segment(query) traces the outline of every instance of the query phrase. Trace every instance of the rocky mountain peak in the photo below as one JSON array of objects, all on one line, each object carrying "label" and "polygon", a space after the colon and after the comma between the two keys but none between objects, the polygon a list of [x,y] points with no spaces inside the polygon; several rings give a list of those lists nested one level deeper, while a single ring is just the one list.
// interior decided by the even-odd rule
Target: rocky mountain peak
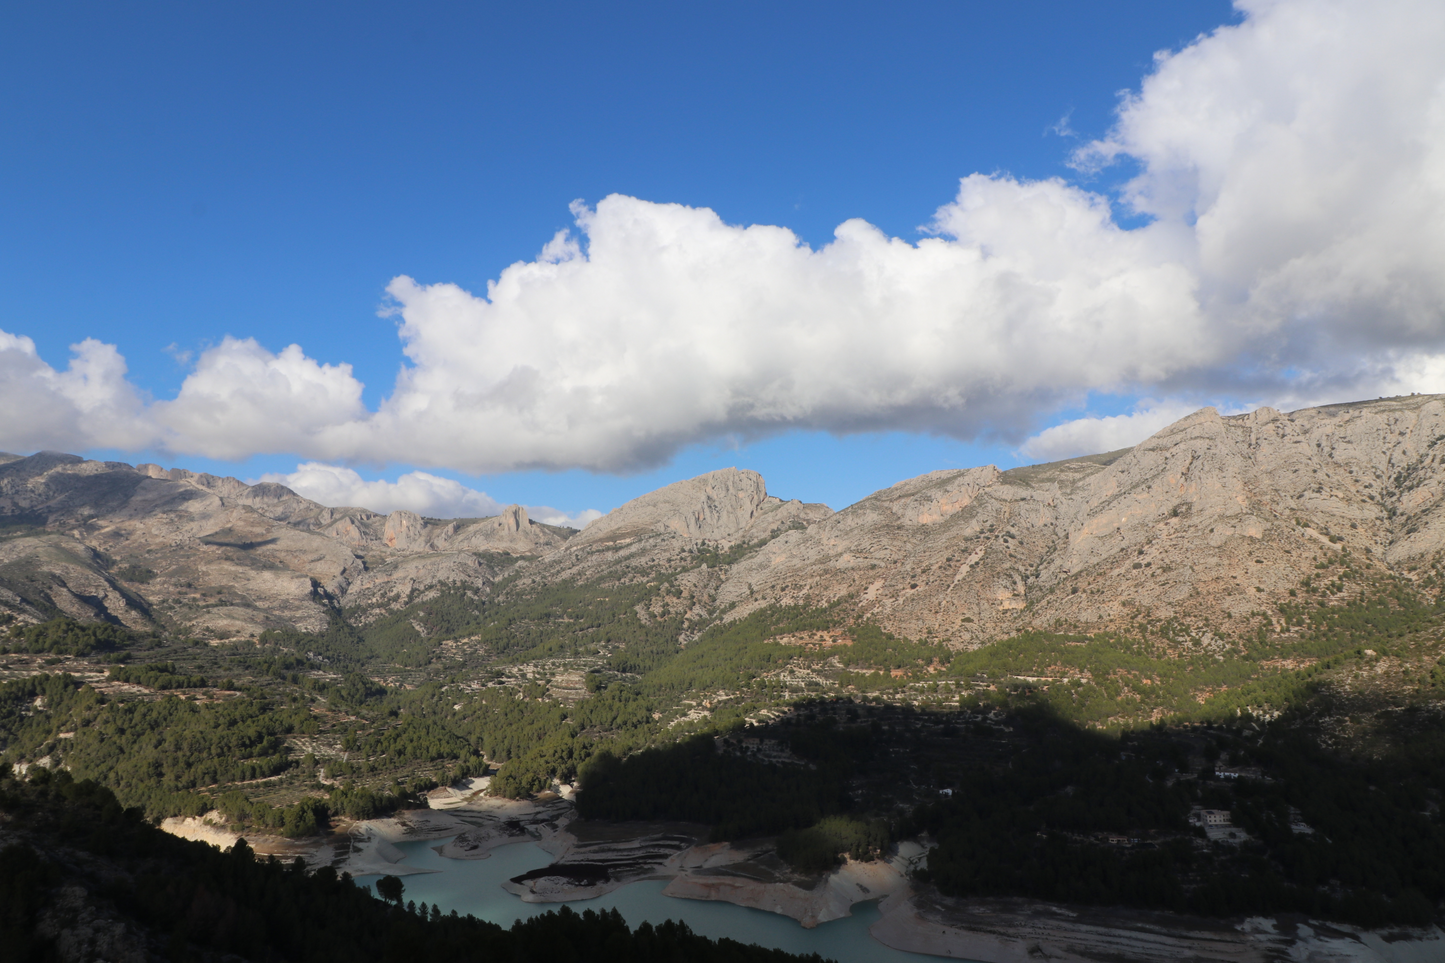
[{"label": "rocky mountain peak", "polygon": [[817,517],[832,513],[824,506],[805,506],[799,501],[786,502],[768,494],[762,476],[755,471],[727,468],[677,482],[628,502],[590,524],[569,542],[569,547],[618,541],[653,532],[667,532],[697,541],[730,542],[758,537],[765,518],[770,529],[784,525],[795,516]]},{"label": "rocky mountain peak", "polygon": [[382,538],[389,548],[405,550],[409,548],[420,547],[426,542],[426,522],[418,515],[409,511],[399,510],[387,515]]},{"label": "rocky mountain peak", "polygon": [[531,521],[524,507],[514,504],[504,509],[497,519],[502,530],[508,533],[516,533],[527,530],[531,526]]}]

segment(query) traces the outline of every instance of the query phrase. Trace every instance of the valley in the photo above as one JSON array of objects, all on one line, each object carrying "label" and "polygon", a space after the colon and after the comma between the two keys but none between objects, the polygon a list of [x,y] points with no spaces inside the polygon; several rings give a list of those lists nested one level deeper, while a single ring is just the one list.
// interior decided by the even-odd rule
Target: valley
[{"label": "valley", "polygon": [[[405,812],[441,809],[452,788],[564,806],[584,826],[688,824],[692,848],[733,843],[803,894],[850,866],[881,866],[915,841],[929,856],[906,871],[913,909],[958,918],[959,900],[1008,899],[1223,919],[1290,914],[1365,930],[1429,931],[1441,915],[1445,739],[1445,400],[1411,396],[1293,412],[1195,413],[1130,450],[1025,468],[938,472],[902,482],[842,510],[770,496],[757,473],[728,469],[677,483],[623,505],[579,532],[534,523],[518,505],[493,518],[448,520],[320,506],[279,486],[46,453],[0,463],[0,762],[20,778],[94,780],[152,820],[199,820],[329,866],[320,842]],[[1212,836],[1202,812],[1224,813],[1235,839]]]}]

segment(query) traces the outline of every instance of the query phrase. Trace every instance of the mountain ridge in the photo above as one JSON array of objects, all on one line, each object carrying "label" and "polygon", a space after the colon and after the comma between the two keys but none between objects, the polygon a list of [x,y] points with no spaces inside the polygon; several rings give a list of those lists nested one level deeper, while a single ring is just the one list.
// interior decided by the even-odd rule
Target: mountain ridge
[{"label": "mountain ridge", "polygon": [[[518,505],[481,520],[427,520],[413,513],[321,506],[274,482],[249,486],[233,478],[45,452],[0,463],[0,606],[25,622],[59,613],[233,639],[275,628],[319,632],[337,605],[377,615],[453,584],[486,595],[506,572],[534,584],[586,582],[620,566],[678,576],[682,597],[653,599],[651,611],[680,612],[687,624],[737,620],[768,606],[849,607],[851,617],[905,636],[966,650],[1029,628],[1117,629],[1144,620],[1180,622],[1194,634],[1223,631],[1275,610],[1324,559],[1348,551],[1365,569],[1402,574],[1436,560],[1445,546],[1445,404],[1439,396],[1409,396],[1281,412],[1268,408],[1229,417],[1204,407],[1130,449],[1005,470],[992,466],[932,472],[876,492],[841,511],[771,497],[757,472],[728,468],[673,483],[628,502],[576,532],[540,525]],[[714,553],[720,562],[696,568],[697,552]]]}]

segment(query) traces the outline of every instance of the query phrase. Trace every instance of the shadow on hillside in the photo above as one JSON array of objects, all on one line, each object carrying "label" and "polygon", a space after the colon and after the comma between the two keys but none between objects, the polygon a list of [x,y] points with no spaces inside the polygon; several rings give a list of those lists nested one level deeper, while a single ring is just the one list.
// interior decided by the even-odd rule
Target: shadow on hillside
[{"label": "shadow on hillside", "polygon": [[[1445,730],[1438,712],[1399,713],[1376,728],[1369,752],[1336,749],[1333,735],[1311,727],[1310,707],[1271,723],[1157,727],[1116,736],[1085,730],[1041,706],[989,711],[939,710],[835,700],[802,703],[774,722],[638,753],[622,761],[603,753],[584,768],[577,809],[584,818],[692,821],[711,825],[716,840],[777,836],[780,856],[835,861],[868,840],[924,837],[937,843],[920,878],[955,896],[1022,896],[1064,903],[1118,905],[1219,916],[1298,912],[1370,926],[1433,921],[1445,896],[1445,828],[1439,814],[1445,783]],[[1205,833],[1203,810],[1225,815],[1209,817],[1231,831]]]}]

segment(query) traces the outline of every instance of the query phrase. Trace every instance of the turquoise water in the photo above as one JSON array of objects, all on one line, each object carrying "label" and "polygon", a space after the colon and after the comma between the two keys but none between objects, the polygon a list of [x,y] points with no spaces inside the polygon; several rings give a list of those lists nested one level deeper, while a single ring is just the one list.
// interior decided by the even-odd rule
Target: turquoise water
[{"label": "turquoise water", "polygon": [[[444,914],[454,910],[509,927],[515,920],[529,918],[566,905],[577,911],[617,909],[631,926],[682,918],[695,933],[713,938],[724,937],[800,953],[816,952],[844,963],[937,963],[940,957],[896,951],[872,939],[867,928],[880,917],[876,902],[855,904],[852,916],[807,929],[788,917],[722,902],[679,899],[662,895],[665,881],[640,881],[594,899],[544,904],[526,903],[499,887],[507,879],[549,864],[552,858],[533,842],[500,846],[485,860],[454,860],[441,857],[431,849],[445,840],[397,844],[406,855],[403,865],[440,872],[403,876],[404,900],[439,906]],[[357,883],[371,888],[378,876],[357,877]]]}]

